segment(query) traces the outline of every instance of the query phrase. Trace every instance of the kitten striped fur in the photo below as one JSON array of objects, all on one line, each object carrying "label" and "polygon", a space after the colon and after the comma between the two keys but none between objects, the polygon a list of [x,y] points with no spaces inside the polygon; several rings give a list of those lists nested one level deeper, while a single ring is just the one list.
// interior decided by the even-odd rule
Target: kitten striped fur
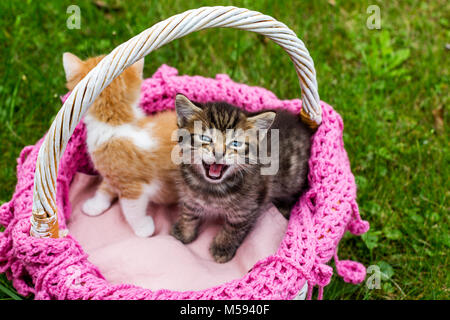
[{"label": "kitten striped fur", "polygon": [[[195,241],[201,221],[213,216],[221,216],[224,220],[223,227],[215,237],[210,247],[210,251],[216,262],[223,263],[229,261],[254,225],[258,217],[272,201],[288,219],[291,208],[307,185],[308,161],[310,153],[311,130],[303,124],[298,116],[287,111],[276,110],[257,113],[250,113],[229,104],[221,102],[204,104],[193,102],[179,94],[176,99],[176,106],[179,128],[187,130],[191,133],[191,140],[181,141],[182,149],[193,151],[201,149],[201,159],[196,158],[190,163],[181,163],[180,168],[182,183],[179,190],[182,213],[172,228],[172,235],[184,243]],[[245,140],[237,134],[221,140],[217,137],[227,135],[227,130],[246,132],[253,130],[264,130],[277,129],[279,139],[277,145],[270,144],[274,132],[270,130],[259,140],[268,142],[268,156],[275,155],[278,149],[278,156],[271,159],[271,164],[255,163],[237,164],[230,160],[237,158],[234,140]],[[248,147],[258,139],[256,134],[246,135],[245,144],[240,145],[247,161],[253,157]],[[196,121],[202,125],[202,144],[194,143],[199,135],[194,131]],[[274,164],[279,168],[274,174],[262,174],[262,169]],[[208,139],[204,139],[203,135],[212,135]],[[260,160],[258,153],[255,160]],[[262,145],[257,143],[259,149]],[[219,175],[218,170],[222,170]]]}]

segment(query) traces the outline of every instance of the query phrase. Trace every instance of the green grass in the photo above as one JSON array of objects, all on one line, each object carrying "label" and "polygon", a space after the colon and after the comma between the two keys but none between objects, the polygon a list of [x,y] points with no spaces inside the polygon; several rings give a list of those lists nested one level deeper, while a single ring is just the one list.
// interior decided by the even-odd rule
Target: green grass
[{"label": "green grass", "polygon": [[[436,122],[449,123],[445,107],[449,102],[449,51],[444,47],[450,38],[448,1],[320,1],[109,1],[109,11],[100,9],[91,1],[5,1],[0,2],[0,186],[0,203],[10,200],[16,183],[16,159],[24,146],[34,144],[47,130],[61,105],[59,96],[65,93],[61,56],[66,50],[85,57],[108,52],[151,25],[182,11],[205,5],[234,5],[260,11],[276,18],[292,28],[307,46],[315,62],[321,99],[334,106],[344,119],[345,126],[344,141],[358,185],[358,199],[362,217],[371,222],[371,230],[362,238],[346,234],[340,245],[339,254],[341,259],[354,259],[367,265],[379,265],[383,274],[381,288],[370,290],[363,284],[356,286],[345,283],[336,276],[325,290],[324,299],[449,299],[449,255],[450,244],[448,210],[449,180],[449,142],[446,126],[442,129]],[[299,86],[292,64],[280,48],[258,36],[243,31],[218,29],[199,32],[171,43],[146,58],[145,74],[148,78],[163,62],[176,67],[180,73],[213,77],[218,73],[228,73],[236,81],[265,87],[286,99],[299,97]],[[66,8],[75,3],[81,8],[81,30],[66,29]],[[367,7],[376,3],[381,9],[381,30],[370,30],[366,27]],[[0,298],[12,299],[17,297],[4,275],[0,275]],[[433,115],[433,110],[444,108],[443,119]]]}]

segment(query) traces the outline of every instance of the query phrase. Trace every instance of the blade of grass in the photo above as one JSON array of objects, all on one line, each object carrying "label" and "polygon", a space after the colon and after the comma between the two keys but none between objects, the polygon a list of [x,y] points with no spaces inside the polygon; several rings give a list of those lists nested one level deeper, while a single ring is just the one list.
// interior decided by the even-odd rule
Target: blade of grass
[{"label": "blade of grass", "polygon": [[16,294],[11,290],[0,283],[0,291],[2,292],[14,300],[24,300],[21,297]]}]

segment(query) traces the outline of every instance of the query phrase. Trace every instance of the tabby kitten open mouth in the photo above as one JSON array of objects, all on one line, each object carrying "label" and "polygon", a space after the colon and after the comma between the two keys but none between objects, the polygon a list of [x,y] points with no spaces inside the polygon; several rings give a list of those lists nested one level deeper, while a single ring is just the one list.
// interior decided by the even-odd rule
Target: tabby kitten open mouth
[{"label": "tabby kitten open mouth", "polygon": [[209,178],[213,180],[220,180],[228,168],[229,166],[222,164],[215,163],[209,164],[203,162],[203,166],[205,171],[205,175]]},{"label": "tabby kitten open mouth", "polygon": [[298,115],[282,110],[276,110],[251,113],[224,102],[197,103],[191,101],[182,94],[178,94],[175,101],[177,116],[178,131],[181,138],[178,143],[184,160],[180,163],[180,171],[183,183],[179,184],[181,214],[171,230],[171,234],[185,244],[196,240],[201,222],[206,218],[220,216],[224,218],[224,225],[214,239],[210,247],[210,252],[216,262],[223,263],[231,260],[264,209],[271,203],[275,204],[285,217],[289,217],[290,210],[306,187],[312,131],[301,121]]}]

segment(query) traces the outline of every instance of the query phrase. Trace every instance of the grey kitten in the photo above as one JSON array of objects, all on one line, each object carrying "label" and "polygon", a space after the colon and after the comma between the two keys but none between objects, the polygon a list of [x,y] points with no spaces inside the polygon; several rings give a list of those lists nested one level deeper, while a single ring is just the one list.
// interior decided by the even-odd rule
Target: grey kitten
[{"label": "grey kitten", "polygon": [[[184,160],[180,166],[182,181],[180,185],[180,199],[181,215],[171,229],[171,234],[183,243],[190,243],[196,239],[201,222],[204,218],[221,216],[224,221],[223,227],[215,237],[210,247],[210,252],[217,263],[225,263],[232,258],[260,215],[271,202],[275,204],[287,219],[291,209],[307,185],[308,162],[310,154],[310,143],[312,132],[300,119],[298,115],[283,110],[249,113],[239,108],[223,102],[201,104],[192,102],[179,93],[176,97],[176,107],[178,126],[184,133],[184,138],[178,142]],[[267,157],[261,152],[267,150]]]}]

